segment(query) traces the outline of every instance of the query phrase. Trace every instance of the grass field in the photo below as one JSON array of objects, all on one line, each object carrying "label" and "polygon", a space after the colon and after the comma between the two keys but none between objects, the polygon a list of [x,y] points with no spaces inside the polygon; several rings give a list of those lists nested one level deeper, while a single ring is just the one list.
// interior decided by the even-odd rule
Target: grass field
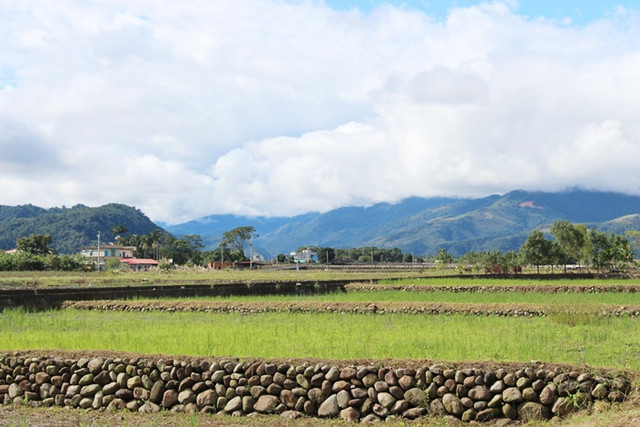
[{"label": "grass field", "polygon": [[[71,309],[30,312],[17,308],[0,312],[0,352],[19,350],[68,350],[98,353],[102,350],[142,354],[279,359],[407,359],[474,363],[527,362],[534,360],[550,363],[585,365],[590,367],[640,371],[640,319],[627,316],[597,316],[595,307],[601,304],[621,306],[640,305],[640,292],[531,292],[535,286],[612,286],[640,286],[640,279],[528,280],[485,278],[443,278],[435,270],[401,272],[271,271],[190,271],[172,272],[59,274],[55,273],[0,273],[0,287],[97,286],[124,286],[162,284],[218,283],[252,281],[298,281],[347,280],[364,286],[349,285],[350,292],[310,296],[271,296],[186,299],[199,301],[236,302],[271,302],[304,301],[366,304],[378,302],[489,304],[496,305],[522,304],[554,306],[545,317],[507,317],[454,314],[445,315],[270,312],[257,314],[148,311],[91,311]],[[557,425],[607,425],[624,426],[640,422],[637,396],[619,412],[612,411],[587,417],[583,415]],[[450,290],[376,290],[377,285],[403,286],[466,287],[513,287],[511,291],[487,289],[483,292],[454,292]],[[27,424],[36,410],[17,414],[18,423]],[[186,424],[200,425],[202,418],[191,418]],[[161,424],[171,423],[174,418],[164,418]],[[435,419],[434,425],[446,425],[444,421]],[[278,422],[272,417],[266,423]],[[184,425],[179,419],[175,425]]]},{"label": "grass field", "polygon": [[[525,304],[582,305],[612,304],[627,305],[640,305],[640,293],[603,292],[597,293],[544,293],[522,292],[490,292],[482,293],[439,291],[418,292],[385,290],[369,291],[339,292],[320,295],[277,295],[255,296],[207,297],[199,297],[180,299],[161,298],[165,301],[213,301],[244,302],[267,301],[277,302],[296,301],[356,302],[380,302],[384,301],[405,302],[432,302],[506,304],[521,303]],[[136,299],[141,302],[145,299]]]},{"label": "grass field", "polygon": [[30,313],[20,309],[6,310],[0,317],[0,349],[61,349],[70,350],[99,349],[146,353],[275,358],[318,358],[341,359],[364,358],[399,358],[463,361],[483,360],[504,361],[540,360],[548,362],[586,364],[593,366],[640,370],[640,357],[636,339],[640,334],[640,322],[630,318],[604,318],[586,317],[576,322],[560,315],[534,319],[483,317],[457,315],[441,316],[420,316],[397,314],[383,315],[266,313],[253,315],[149,312],[141,313],[64,310]]}]

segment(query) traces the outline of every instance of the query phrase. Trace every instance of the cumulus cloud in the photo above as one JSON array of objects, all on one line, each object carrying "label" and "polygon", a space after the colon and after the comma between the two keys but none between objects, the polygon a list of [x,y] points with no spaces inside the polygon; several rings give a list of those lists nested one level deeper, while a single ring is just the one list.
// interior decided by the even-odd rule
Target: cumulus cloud
[{"label": "cumulus cloud", "polygon": [[29,168],[33,167],[32,172],[44,172],[47,168],[59,166],[60,162],[56,152],[47,144],[44,136],[35,130],[31,129],[27,126],[13,121],[0,119],[0,158],[0,169],[6,174],[22,175]]},{"label": "cumulus cloud", "polygon": [[640,81],[639,20],[635,10],[618,8],[600,20],[582,25],[520,15],[514,3],[495,1],[451,9],[444,20],[436,20],[423,11],[382,4],[369,12],[331,9],[322,2],[236,1],[157,3],[144,1],[99,3],[64,0],[55,3],[10,1],[0,20],[0,183],[13,189],[3,193],[2,204],[31,203],[51,206],[119,202],[135,205],[156,220],[178,222],[213,213],[284,215],[395,200],[410,196],[478,196],[515,189],[558,190],[575,186],[640,194],[640,118]]}]

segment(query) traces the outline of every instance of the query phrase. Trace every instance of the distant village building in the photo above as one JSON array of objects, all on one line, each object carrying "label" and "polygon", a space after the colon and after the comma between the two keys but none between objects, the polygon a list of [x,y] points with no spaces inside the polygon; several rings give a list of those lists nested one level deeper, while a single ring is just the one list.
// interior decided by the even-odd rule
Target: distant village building
[{"label": "distant village building", "polygon": [[80,248],[80,254],[88,259],[92,263],[99,264],[99,268],[101,271],[105,267],[107,262],[111,260],[133,259],[135,250],[138,249],[134,246],[127,246],[110,243],[98,246],[89,246]]},{"label": "distant village building", "polygon": [[153,267],[157,267],[159,263],[156,260],[150,259],[124,258],[120,259],[120,263],[128,265],[132,269],[136,271],[144,270],[143,271],[148,270]]},{"label": "distant village building", "polygon": [[133,258],[136,247],[134,246],[126,246],[108,243],[110,244],[101,245],[99,248],[96,246],[80,247],[80,254],[92,260],[97,260],[99,256],[101,262],[113,259]]},{"label": "distant village building", "polygon": [[318,262],[317,253],[308,248],[301,251],[295,251],[290,253],[290,257],[292,258],[294,263],[303,263]]}]

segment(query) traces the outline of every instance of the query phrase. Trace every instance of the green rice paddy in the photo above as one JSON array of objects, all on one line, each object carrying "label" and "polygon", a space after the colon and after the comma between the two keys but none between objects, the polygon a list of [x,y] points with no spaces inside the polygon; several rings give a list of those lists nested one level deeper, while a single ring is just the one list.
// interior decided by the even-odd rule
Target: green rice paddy
[{"label": "green rice paddy", "polygon": [[309,313],[220,314],[149,312],[140,313],[63,310],[30,313],[21,309],[9,309],[0,314],[0,350],[36,349],[89,350],[108,350],[157,354],[180,354],[198,356],[228,356],[248,358],[317,358],[340,359],[365,358],[399,358],[462,361],[521,361],[540,360],[548,362],[586,364],[596,367],[609,367],[640,370],[640,353],[637,339],[640,335],[640,320],[627,317],[569,317],[560,315],[541,318],[530,318],[452,315],[422,316],[398,314],[376,315]]},{"label": "green rice paddy", "polygon": [[356,291],[332,293],[321,295],[276,295],[254,296],[210,297],[199,297],[180,299],[160,299],[164,301],[217,301],[240,302],[257,302],[261,301],[276,302],[302,301],[343,302],[390,302],[433,303],[468,303],[491,304],[510,304],[514,303],[556,305],[595,305],[600,304],[623,305],[640,305],[640,293],[614,292],[590,293],[568,293],[564,292],[554,293],[518,292],[485,292],[417,291],[405,291],[381,290],[379,291]]}]

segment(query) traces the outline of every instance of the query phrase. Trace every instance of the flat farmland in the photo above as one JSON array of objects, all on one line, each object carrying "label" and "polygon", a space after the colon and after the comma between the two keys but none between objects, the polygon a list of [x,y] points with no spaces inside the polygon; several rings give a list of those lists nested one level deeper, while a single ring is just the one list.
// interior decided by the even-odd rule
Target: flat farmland
[{"label": "flat farmland", "polygon": [[[341,292],[318,295],[284,295],[146,299],[66,302],[59,309],[31,312],[21,308],[5,310],[0,316],[0,352],[30,351],[38,353],[101,354],[182,355],[189,357],[204,357],[276,360],[355,361],[370,364],[387,362],[415,366],[426,363],[465,364],[484,366],[538,362],[551,365],[567,365],[598,371],[625,372],[635,379],[640,369],[640,279],[542,280],[429,278],[406,277],[400,280],[388,278],[379,281],[368,277],[358,277]],[[597,419],[603,425],[626,425],[639,416],[638,395],[635,390],[625,403],[614,406],[604,414],[580,414],[566,421],[588,424]],[[208,423],[206,418],[198,418],[195,423]],[[633,390],[639,387],[634,379]]]},{"label": "flat farmland", "polygon": [[629,317],[596,317],[571,324],[563,317],[553,316],[535,318],[453,315],[371,314],[290,313],[227,314],[159,311],[136,312],[90,311],[66,309],[34,313],[17,310],[7,310],[0,321],[0,339],[3,349],[119,350],[136,353],[233,356],[267,358],[374,359],[418,359],[460,361],[522,361],[539,360],[554,363],[587,364],[591,366],[640,370],[637,338],[640,334],[640,321]]},{"label": "flat farmland", "polygon": [[[59,348],[67,350],[97,349],[102,348],[132,352],[274,358],[371,359],[421,359],[459,361],[487,360],[511,362],[537,360],[556,363],[588,364],[592,366],[640,370],[640,354],[636,340],[640,333],[640,319],[627,312],[615,314],[615,309],[635,307],[640,311],[640,292],[633,291],[640,281],[633,280],[527,281],[487,279],[480,280],[428,278],[381,281],[380,285],[363,282],[346,285],[346,291],[317,295],[284,295],[209,297],[174,299],[69,302],[68,309],[34,313],[17,310],[4,313],[0,338],[5,348]],[[522,315],[469,315],[470,308],[479,310],[484,308],[520,310]],[[409,307],[437,307],[447,312],[441,314],[406,312]],[[589,289],[584,292],[563,292],[564,287]],[[530,290],[537,287],[547,290],[555,288],[553,292]],[[544,314],[531,317],[530,312]]]},{"label": "flat farmland", "polygon": [[[387,289],[377,290],[366,290],[360,291],[339,292],[320,295],[276,295],[254,296],[210,297],[200,297],[177,299],[161,298],[147,301],[211,301],[232,303],[237,302],[278,302],[301,301],[336,302],[368,302],[372,303],[385,301],[396,302],[438,302],[492,304],[511,304],[516,303],[566,305],[596,305],[607,304],[630,305],[640,305],[640,292],[636,293],[618,292],[576,293],[556,292],[552,293],[503,291],[481,292],[471,291],[467,292],[439,291],[428,290],[422,291],[396,291]],[[141,299],[137,301],[145,301]]]}]

